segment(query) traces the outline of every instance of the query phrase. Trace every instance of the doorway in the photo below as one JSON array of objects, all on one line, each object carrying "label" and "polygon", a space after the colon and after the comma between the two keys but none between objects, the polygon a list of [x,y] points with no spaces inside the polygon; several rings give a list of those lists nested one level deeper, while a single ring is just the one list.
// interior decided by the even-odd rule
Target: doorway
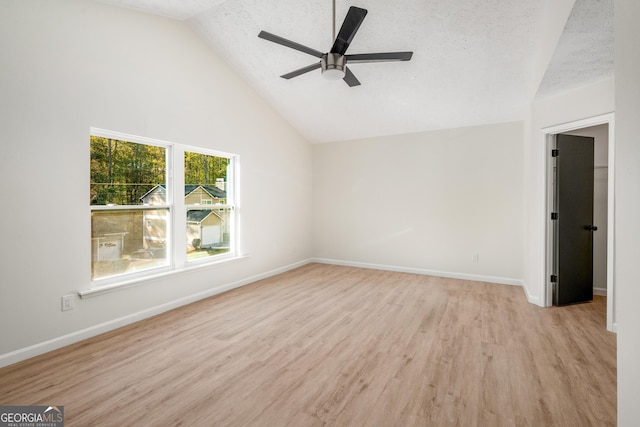
[{"label": "doorway", "polygon": [[[545,154],[546,200],[546,246],[545,287],[545,306],[551,306],[553,302],[553,289],[552,276],[554,272],[554,223],[551,219],[554,205],[554,163],[551,151],[555,148],[556,135],[567,134],[582,136],[590,136],[599,135],[599,141],[596,145],[594,168],[595,204],[594,220],[602,224],[599,229],[600,233],[594,235],[594,295],[607,295],[607,329],[616,332],[615,312],[614,251],[613,243],[614,219],[614,149],[615,145],[614,136],[614,115],[613,113],[543,129]],[[604,201],[602,198],[604,184]]]}]

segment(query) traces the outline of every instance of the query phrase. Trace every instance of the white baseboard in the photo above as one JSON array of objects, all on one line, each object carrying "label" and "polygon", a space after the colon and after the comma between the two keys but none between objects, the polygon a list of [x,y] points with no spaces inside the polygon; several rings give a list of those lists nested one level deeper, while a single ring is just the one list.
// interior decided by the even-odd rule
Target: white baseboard
[{"label": "white baseboard", "polygon": [[322,258],[311,258],[312,262],[327,264],[339,265],[362,268],[409,273],[432,276],[465,280],[503,284],[508,285],[523,286],[523,281],[519,279],[506,278],[502,277],[487,276],[431,270],[417,268],[396,266],[357,262]]},{"label": "white baseboard", "polygon": [[526,283],[523,282],[523,283],[522,287],[525,293],[525,295],[529,303],[540,306],[540,307],[544,307],[544,305],[542,302],[541,298],[534,296],[530,295]]},{"label": "white baseboard", "polygon": [[297,268],[310,263],[310,258],[280,268],[256,275],[190,295],[156,306],[74,332],[26,347],[4,354],[0,355],[0,368],[22,361],[107,332],[191,303],[212,296]]},{"label": "white baseboard", "polygon": [[607,296],[607,289],[605,288],[593,288],[593,294],[596,295],[603,296]]}]

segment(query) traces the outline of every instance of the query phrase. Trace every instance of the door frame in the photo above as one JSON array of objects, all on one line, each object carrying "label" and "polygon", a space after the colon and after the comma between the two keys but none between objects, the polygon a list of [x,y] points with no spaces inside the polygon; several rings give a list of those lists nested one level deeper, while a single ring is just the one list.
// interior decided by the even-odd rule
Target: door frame
[{"label": "door frame", "polygon": [[607,228],[607,330],[614,332],[618,331],[615,315],[615,280],[614,269],[615,255],[614,250],[615,220],[614,187],[615,169],[615,113],[608,113],[588,118],[553,126],[542,129],[542,146],[544,150],[543,175],[545,182],[545,262],[544,271],[545,291],[543,296],[544,306],[549,307],[553,302],[551,277],[553,266],[553,223],[551,219],[551,214],[553,206],[553,160],[550,152],[554,147],[555,135],[589,127],[606,124],[608,125],[608,153]]}]

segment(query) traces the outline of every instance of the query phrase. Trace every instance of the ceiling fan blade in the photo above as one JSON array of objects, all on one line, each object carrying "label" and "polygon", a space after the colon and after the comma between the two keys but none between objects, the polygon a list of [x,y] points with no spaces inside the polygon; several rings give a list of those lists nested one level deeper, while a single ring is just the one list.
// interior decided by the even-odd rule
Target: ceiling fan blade
[{"label": "ceiling fan blade", "polygon": [[281,37],[267,32],[265,31],[261,31],[258,36],[263,39],[294,49],[307,54],[320,58],[323,56],[323,53],[316,50],[300,44]]},{"label": "ceiling fan blade", "polygon": [[407,61],[412,58],[413,52],[389,52],[387,53],[378,53],[362,54],[346,55],[347,63],[359,63],[380,62],[403,61]]},{"label": "ceiling fan blade", "polygon": [[321,68],[321,63],[320,62],[301,68],[286,74],[282,75],[281,77],[285,79],[290,79],[311,71]]},{"label": "ceiling fan blade", "polygon": [[345,69],[345,75],[343,79],[347,84],[351,87],[357,86],[361,84],[355,76],[349,69],[347,66]]},{"label": "ceiling fan blade", "polygon": [[351,6],[333,45],[330,52],[344,55],[346,51],[367,14],[367,10],[352,6]]}]

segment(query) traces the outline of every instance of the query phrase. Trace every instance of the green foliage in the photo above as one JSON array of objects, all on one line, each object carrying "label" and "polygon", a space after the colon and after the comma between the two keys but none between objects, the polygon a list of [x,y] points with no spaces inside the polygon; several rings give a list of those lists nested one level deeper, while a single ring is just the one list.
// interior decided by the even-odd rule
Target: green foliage
[{"label": "green foliage", "polygon": [[140,198],[155,186],[166,184],[166,148],[94,136],[90,136],[91,163],[90,184],[90,197],[92,205],[104,205],[108,204],[125,205],[138,205],[142,203]]},{"label": "green foliage", "polygon": [[200,238],[196,238],[192,240],[192,246],[197,250],[199,250],[201,247],[201,240]]},{"label": "green foliage", "polygon": [[185,172],[185,184],[204,185],[215,185],[216,179],[221,178],[226,181],[227,166],[230,160],[226,158],[191,152],[185,152],[184,166]]},{"label": "green foliage", "polygon": [[[166,185],[166,149],[162,147],[95,136],[90,136],[91,161],[90,186],[90,201],[92,205],[140,205],[142,196],[157,185]],[[221,178],[226,182],[227,167],[230,159],[192,152],[185,152],[184,164],[185,176],[185,184],[206,185],[215,185],[216,179]]]}]

